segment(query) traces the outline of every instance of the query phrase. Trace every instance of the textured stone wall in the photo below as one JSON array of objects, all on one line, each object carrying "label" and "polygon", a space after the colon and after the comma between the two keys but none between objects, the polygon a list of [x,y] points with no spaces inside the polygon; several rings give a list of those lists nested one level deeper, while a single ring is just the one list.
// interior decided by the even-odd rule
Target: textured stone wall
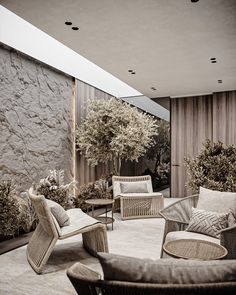
[{"label": "textured stone wall", "polygon": [[29,188],[32,182],[36,182],[47,174],[49,169],[65,169],[65,181],[72,179],[73,169],[73,140],[72,135],[73,119],[73,83],[72,78],[18,52],[0,44],[0,180],[7,179],[13,179],[21,191]]}]

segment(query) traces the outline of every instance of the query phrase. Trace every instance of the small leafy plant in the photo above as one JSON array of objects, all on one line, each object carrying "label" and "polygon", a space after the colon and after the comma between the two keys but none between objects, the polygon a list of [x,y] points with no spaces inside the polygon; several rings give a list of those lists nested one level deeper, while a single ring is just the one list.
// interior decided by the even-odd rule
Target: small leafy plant
[{"label": "small leafy plant", "polygon": [[192,190],[194,192],[198,192],[200,186],[215,190],[236,192],[236,148],[234,145],[224,146],[222,142],[218,141],[219,142],[214,143],[208,140],[203,144],[203,148],[200,153],[197,157],[192,159],[188,157],[185,159],[185,163],[189,177],[188,185]]},{"label": "small leafy plant", "polygon": [[80,208],[84,211],[87,209],[87,205],[86,205],[85,201],[89,199],[108,198],[112,198],[112,192],[110,187],[108,187],[108,183],[107,179],[102,178],[94,182],[92,182],[88,184],[80,186],[78,196],[75,198],[74,203],[75,207]]},{"label": "small leafy plant", "polygon": [[49,175],[45,178],[40,180],[39,184],[35,186],[37,193],[45,196],[45,198],[49,199],[58,203],[63,207],[67,209],[71,207],[73,203],[73,197],[71,194],[71,190],[76,186],[76,182],[73,181],[68,184],[64,184],[64,171],[62,170],[58,170],[58,171],[54,169],[49,171]]},{"label": "small leafy plant", "polygon": [[13,185],[11,181],[4,181],[0,183],[0,234],[6,236],[13,236],[18,233],[21,226],[20,207],[19,203],[15,197],[14,196],[14,189]]}]

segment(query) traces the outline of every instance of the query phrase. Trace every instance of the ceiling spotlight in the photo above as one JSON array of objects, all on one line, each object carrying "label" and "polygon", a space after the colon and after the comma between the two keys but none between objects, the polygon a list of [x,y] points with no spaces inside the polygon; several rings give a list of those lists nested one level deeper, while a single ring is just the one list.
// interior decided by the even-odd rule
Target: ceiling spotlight
[{"label": "ceiling spotlight", "polygon": [[191,0],[192,3],[195,3],[199,1],[200,0]]},{"label": "ceiling spotlight", "polygon": [[211,60],[211,63],[217,63],[217,61],[215,60]]},{"label": "ceiling spotlight", "polygon": [[80,29],[77,27],[71,27],[73,28],[71,29],[76,31]]},{"label": "ceiling spotlight", "polygon": [[65,24],[68,25],[72,25],[72,22],[68,21],[66,21]]},{"label": "ceiling spotlight", "polygon": [[151,87],[151,90],[156,91],[157,89],[155,87]]},{"label": "ceiling spotlight", "polygon": [[129,70],[127,71],[131,73],[134,71],[131,69]]},{"label": "ceiling spotlight", "polygon": [[222,83],[222,80],[218,80],[218,83]]},{"label": "ceiling spotlight", "polygon": [[211,62],[212,61],[216,60],[216,58],[210,58]]},{"label": "ceiling spotlight", "polygon": [[133,75],[137,73],[133,71],[133,72],[130,73],[133,74]]}]

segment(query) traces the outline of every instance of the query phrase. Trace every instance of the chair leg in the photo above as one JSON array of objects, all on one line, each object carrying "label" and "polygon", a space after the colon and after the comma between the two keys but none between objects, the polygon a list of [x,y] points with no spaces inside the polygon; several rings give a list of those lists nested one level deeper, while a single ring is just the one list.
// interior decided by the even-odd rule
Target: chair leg
[{"label": "chair leg", "polygon": [[49,257],[57,241],[57,238],[52,235],[49,235],[43,228],[40,224],[39,224],[31,238],[27,247],[27,258],[29,263],[36,273],[40,274],[42,271],[43,266],[46,264]]},{"label": "chair leg", "polygon": [[87,232],[82,233],[83,243],[85,249],[91,254],[95,256],[97,252],[109,252],[108,245],[107,234],[106,227],[102,224],[98,224],[95,228]]}]

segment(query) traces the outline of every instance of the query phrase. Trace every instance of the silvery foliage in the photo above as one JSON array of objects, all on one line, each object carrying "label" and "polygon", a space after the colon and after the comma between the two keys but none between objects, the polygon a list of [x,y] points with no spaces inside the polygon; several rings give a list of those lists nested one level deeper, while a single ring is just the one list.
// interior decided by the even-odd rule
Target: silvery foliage
[{"label": "silvery foliage", "polygon": [[124,160],[138,161],[138,158],[144,155],[146,151],[153,143],[153,136],[158,134],[158,127],[155,119],[151,116],[143,112],[116,98],[112,98],[108,100],[90,100],[88,106],[87,115],[80,126],[77,127],[76,134],[76,140],[77,148],[85,157],[91,166],[95,166],[101,163],[105,163],[112,161],[116,170],[119,170],[119,163],[117,168],[115,163]]}]

